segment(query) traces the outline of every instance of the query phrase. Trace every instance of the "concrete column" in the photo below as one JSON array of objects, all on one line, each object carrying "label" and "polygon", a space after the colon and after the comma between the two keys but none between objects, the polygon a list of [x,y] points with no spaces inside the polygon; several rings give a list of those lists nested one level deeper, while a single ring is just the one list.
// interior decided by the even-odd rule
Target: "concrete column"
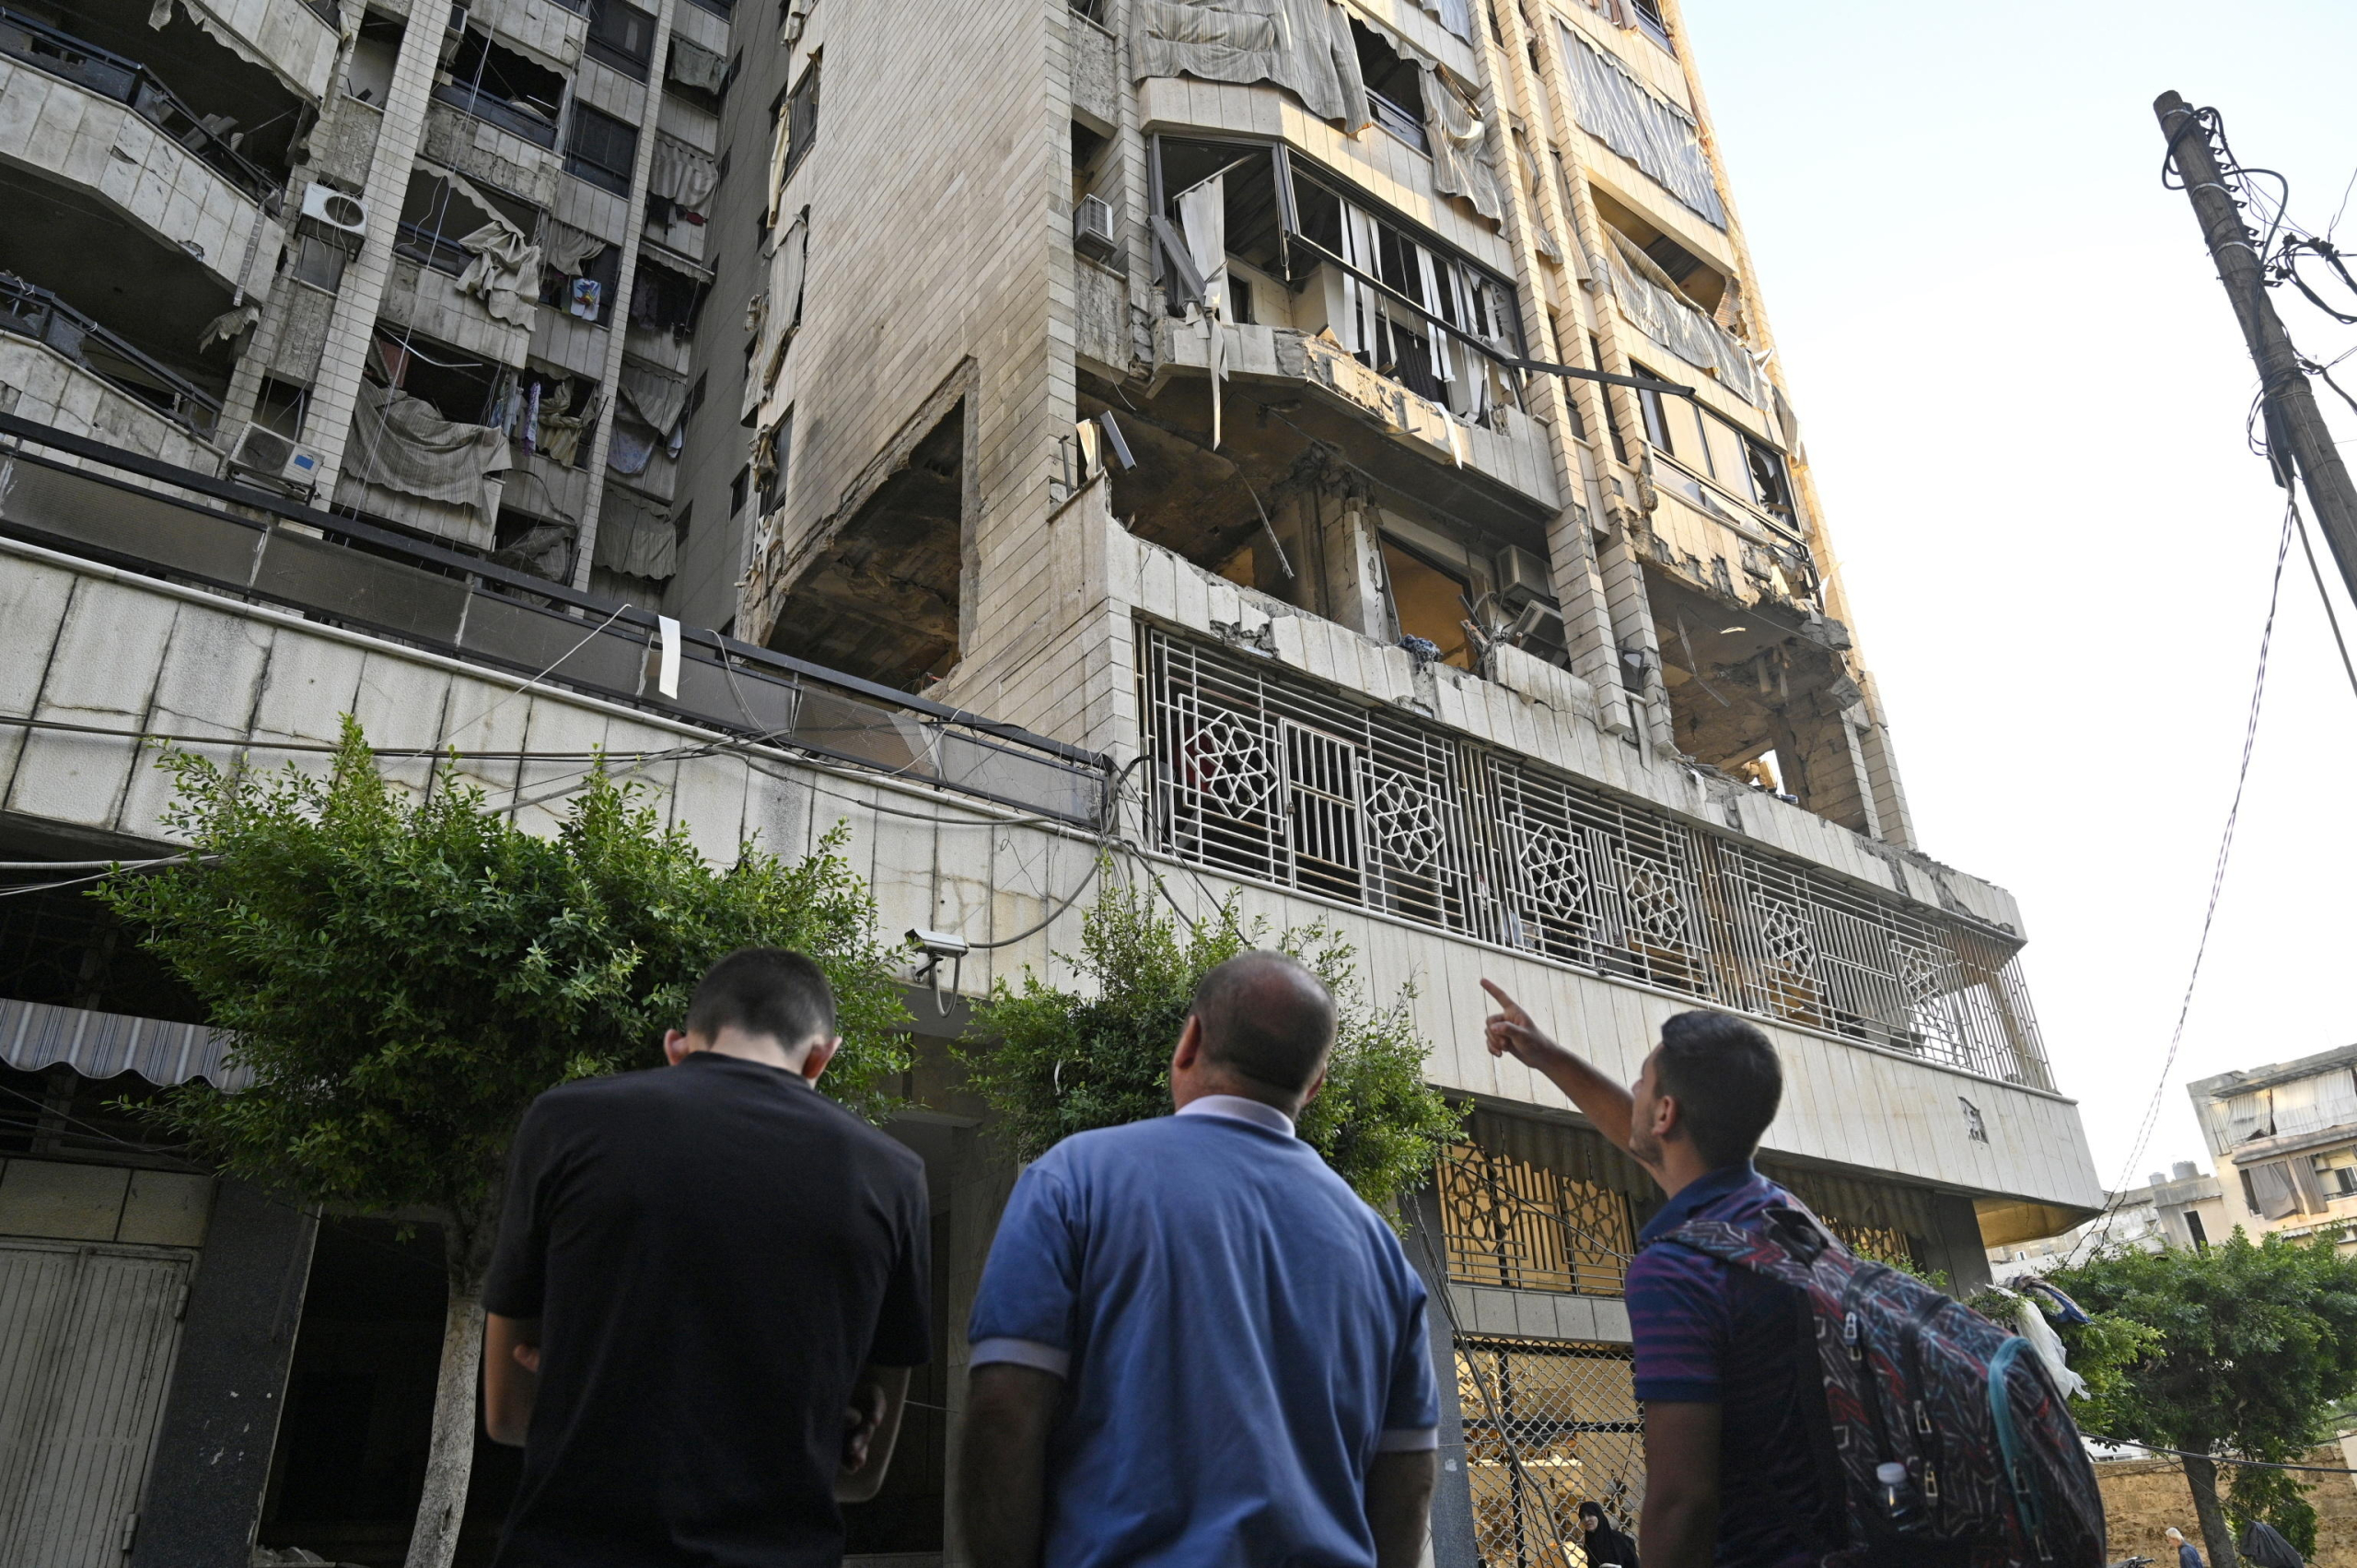
[{"label": "concrete column", "polygon": [[1305,499],[1314,505],[1320,542],[1318,556],[1323,576],[1324,614],[1337,623],[1385,646],[1397,643],[1399,633],[1394,628],[1379,541],[1368,503],[1358,495],[1321,494]]},{"label": "concrete column", "polygon": [[628,333],[630,293],[635,286],[635,267],[644,224],[646,195],[660,117],[674,0],[657,0],[656,36],[644,111],[638,134],[630,192],[625,204],[625,227],[621,245],[621,269],[602,373],[604,407],[593,430],[587,465],[591,477],[577,526],[572,587],[587,591],[605,486],[608,456],[620,402],[620,373]]},{"label": "concrete column", "polygon": [[365,191],[369,224],[360,250],[344,269],[318,374],[307,409],[303,440],[324,453],[315,493],[324,506],[333,498],[369,349],[391,269],[400,215],[419,145],[443,39],[446,13],[423,6],[414,7],[406,23],[385,106],[383,121]]},{"label": "concrete column", "polygon": [[218,1181],[206,1238],[184,1312],[182,1335],[130,1556],[130,1568],[247,1568],[263,1501],[317,1229],[316,1218],[237,1180]]}]

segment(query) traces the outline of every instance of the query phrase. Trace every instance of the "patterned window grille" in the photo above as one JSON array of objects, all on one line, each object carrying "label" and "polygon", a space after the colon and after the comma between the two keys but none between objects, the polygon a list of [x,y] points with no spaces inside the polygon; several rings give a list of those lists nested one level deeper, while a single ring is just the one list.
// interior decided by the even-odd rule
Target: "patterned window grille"
[{"label": "patterned window grille", "polygon": [[1452,933],[1910,1053],[2003,1081],[2052,1087],[2011,938],[1864,889],[1618,798],[1520,758],[1497,753],[1274,669],[1264,660],[1150,630],[1144,639],[1143,697],[1155,771],[1153,830],[1158,847],[1182,860],[1383,912]]},{"label": "patterned window grille", "polygon": [[1641,1412],[1633,1393],[1631,1353],[1626,1346],[1464,1338],[1457,1341],[1457,1367],[1478,1555],[1485,1568],[1584,1568],[1577,1520],[1579,1504],[1593,1500],[1617,1527],[1633,1535],[1644,1488]]},{"label": "patterned window grille", "polygon": [[1634,1249],[1634,1230],[1629,1200],[1608,1188],[1469,1144],[1446,1150],[1436,1174],[1448,1277],[1466,1283],[1609,1296],[1624,1295],[1626,1261]]}]

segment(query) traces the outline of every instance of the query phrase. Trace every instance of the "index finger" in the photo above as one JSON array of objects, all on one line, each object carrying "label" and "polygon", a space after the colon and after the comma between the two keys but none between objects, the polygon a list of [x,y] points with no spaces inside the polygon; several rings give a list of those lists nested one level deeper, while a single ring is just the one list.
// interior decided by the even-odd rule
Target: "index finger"
[{"label": "index finger", "polygon": [[1480,983],[1501,1005],[1509,1014],[1527,1016],[1515,1001],[1494,982],[1484,977]]}]

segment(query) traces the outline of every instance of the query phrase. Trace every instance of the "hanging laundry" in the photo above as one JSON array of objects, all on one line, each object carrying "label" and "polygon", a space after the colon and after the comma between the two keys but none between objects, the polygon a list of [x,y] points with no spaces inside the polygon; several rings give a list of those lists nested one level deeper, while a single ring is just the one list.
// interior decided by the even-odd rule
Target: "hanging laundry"
[{"label": "hanging laundry", "polygon": [[595,322],[599,319],[602,309],[602,284],[596,279],[575,278],[570,282],[567,310],[573,316]]},{"label": "hanging laundry", "polygon": [[659,434],[632,419],[618,417],[613,424],[610,443],[608,464],[614,472],[634,477],[644,472],[660,440]]}]

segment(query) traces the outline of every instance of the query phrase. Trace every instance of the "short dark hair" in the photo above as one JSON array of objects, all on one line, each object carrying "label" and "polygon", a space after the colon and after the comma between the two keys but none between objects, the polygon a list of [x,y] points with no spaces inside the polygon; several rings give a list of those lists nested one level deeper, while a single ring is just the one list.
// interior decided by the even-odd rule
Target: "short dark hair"
[{"label": "short dark hair", "polygon": [[825,974],[818,964],[801,953],[778,947],[748,947],[728,954],[712,966],[696,987],[687,1009],[685,1030],[711,1040],[731,1024],[750,1035],[770,1037],[787,1049],[835,1034],[836,1000]]},{"label": "short dark hair", "polygon": [[1675,1015],[1663,1025],[1656,1058],[1656,1079],[1660,1091],[1678,1102],[1681,1124],[1699,1153],[1714,1167],[1749,1159],[1777,1112],[1783,1086],[1780,1061],[1769,1039],[1755,1025],[1722,1013],[1696,1010]]},{"label": "short dark hair", "polygon": [[1213,968],[1198,984],[1190,1012],[1200,1022],[1205,1056],[1213,1063],[1256,1082],[1291,1094],[1306,1090],[1322,1069],[1336,1037],[1336,1015],[1332,999],[1323,982],[1298,962],[1282,953],[1248,950]]}]

